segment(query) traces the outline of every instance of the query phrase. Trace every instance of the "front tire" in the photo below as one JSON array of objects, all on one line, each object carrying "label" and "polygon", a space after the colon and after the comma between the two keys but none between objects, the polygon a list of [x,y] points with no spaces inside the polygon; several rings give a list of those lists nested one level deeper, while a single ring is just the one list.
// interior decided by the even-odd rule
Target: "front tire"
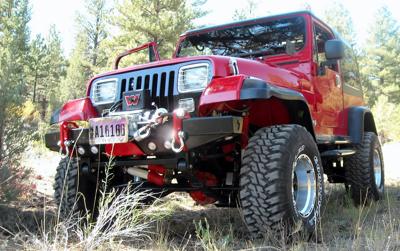
[{"label": "front tire", "polygon": [[383,197],[384,191],[384,166],[382,150],[377,135],[372,132],[365,132],[364,134],[363,141],[359,144],[355,145],[356,153],[348,159],[346,166],[345,164],[346,177],[348,185],[350,185],[350,190],[353,201],[357,205],[361,205],[369,202],[373,200],[377,201]]},{"label": "front tire", "polygon": [[59,163],[55,177],[54,190],[54,196],[60,213],[60,217],[64,219],[78,215],[83,216],[86,214],[95,212],[96,208],[95,202],[96,198],[96,184],[86,176],[81,173],[79,167],[79,163],[76,158],[65,157]]},{"label": "front tire", "polygon": [[279,230],[284,225],[291,235],[295,228],[302,224],[305,230],[310,233],[314,231],[319,221],[321,208],[324,198],[323,170],[317,146],[312,136],[305,128],[298,125],[281,125],[259,129],[250,140],[243,157],[240,182],[240,198],[244,219],[250,231],[256,238],[270,230]]}]

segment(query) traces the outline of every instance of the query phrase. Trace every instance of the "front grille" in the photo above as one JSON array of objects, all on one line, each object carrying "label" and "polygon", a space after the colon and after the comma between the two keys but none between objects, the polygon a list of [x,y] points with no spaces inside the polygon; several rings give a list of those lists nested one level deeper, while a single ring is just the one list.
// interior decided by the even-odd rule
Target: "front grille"
[{"label": "front grille", "polygon": [[132,72],[132,75],[127,78],[121,79],[121,83],[120,98],[124,92],[133,90],[134,91],[146,90],[150,90],[151,100],[156,103],[158,107],[164,107],[168,109],[173,108],[174,104],[174,87],[176,72],[174,71],[160,71],[160,72],[149,74],[145,74],[141,75],[140,72]]},{"label": "front grille", "polygon": [[[151,102],[155,102],[158,108],[165,108],[171,112],[177,107],[179,99],[190,98],[194,98],[197,105],[201,92],[191,93],[179,93],[177,87],[178,73],[180,68],[189,64],[204,63],[209,63],[208,61],[202,60],[197,61],[192,61],[176,64],[167,65],[116,74],[103,76],[95,80],[94,83],[97,83],[110,80],[117,81],[117,87],[116,100],[121,100],[125,91],[134,91],[149,90]],[[104,109],[108,109],[113,105],[108,103],[104,104],[94,104],[100,115]],[[97,94],[93,84],[91,91],[90,92],[90,96],[93,102]],[[209,74],[212,74],[212,69]]]}]

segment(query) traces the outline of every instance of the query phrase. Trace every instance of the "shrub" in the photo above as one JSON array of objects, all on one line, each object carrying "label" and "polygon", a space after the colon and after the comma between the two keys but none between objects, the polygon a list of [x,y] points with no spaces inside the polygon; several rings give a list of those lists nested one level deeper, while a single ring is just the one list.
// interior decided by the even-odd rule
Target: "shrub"
[{"label": "shrub", "polygon": [[0,163],[0,202],[8,202],[13,201],[30,191],[33,185],[30,183],[29,178],[30,174],[30,170],[18,165],[18,163],[15,164],[11,163]]},{"label": "shrub", "polygon": [[377,128],[379,134],[381,138],[382,144],[390,141],[400,141],[400,104],[391,103],[386,96],[380,96],[372,109],[372,110]]},{"label": "shrub", "polygon": [[1,111],[0,116],[0,197],[0,202],[7,202],[17,199],[24,191],[29,191],[31,185],[29,179],[30,170],[28,170],[23,166],[20,165],[21,154],[25,151],[32,137],[34,129],[30,126],[35,119],[36,112],[30,103],[27,102],[19,106],[11,105]]}]

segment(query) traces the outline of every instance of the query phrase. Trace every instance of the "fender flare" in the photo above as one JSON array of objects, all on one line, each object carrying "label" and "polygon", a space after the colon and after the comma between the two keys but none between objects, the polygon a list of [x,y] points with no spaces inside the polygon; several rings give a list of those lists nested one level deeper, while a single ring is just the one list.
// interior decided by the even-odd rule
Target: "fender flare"
[{"label": "fender flare", "polygon": [[273,85],[269,84],[261,79],[248,78],[243,81],[243,84],[240,93],[240,100],[253,99],[270,99],[271,97],[275,97],[279,99],[286,100],[297,100],[302,101],[306,103],[304,96],[300,92],[286,88],[280,87]]},{"label": "fender flare", "polygon": [[377,131],[374,119],[372,113],[368,107],[360,106],[349,107],[348,114],[348,134],[350,137],[352,143],[358,144],[362,142],[363,138],[364,132],[373,132],[377,135]]},{"label": "fender flare", "polygon": [[55,110],[52,114],[50,120],[50,125],[56,124],[59,123],[59,119],[61,110],[61,108],[59,108]]},{"label": "fender flare", "polygon": [[302,93],[295,90],[277,86],[270,84],[263,80],[255,78],[248,78],[243,81],[242,87],[240,91],[240,100],[263,99],[270,99],[274,97],[283,102],[288,109],[290,115],[293,122],[301,125],[305,127],[311,134],[315,139],[315,134],[312,121],[312,117],[308,105],[308,103]]}]

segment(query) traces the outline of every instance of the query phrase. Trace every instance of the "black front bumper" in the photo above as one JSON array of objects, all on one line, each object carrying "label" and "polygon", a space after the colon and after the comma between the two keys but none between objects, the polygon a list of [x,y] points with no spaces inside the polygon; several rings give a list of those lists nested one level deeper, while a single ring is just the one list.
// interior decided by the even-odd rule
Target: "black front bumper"
[{"label": "black front bumper", "polygon": [[[191,150],[219,140],[223,140],[228,137],[240,134],[242,133],[243,125],[243,117],[227,116],[222,116],[218,117],[199,117],[182,120],[182,129],[185,134],[185,145],[189,151]],[[166,140],[170,140],[172,127],[171,124],[166,124],[152,130],[149,137],[139,142],[133,142],[140,147],[145,154],[152,155],[173,154],[172,150],[164,148],[164,143]],[[89,146],[89,128],[79,128],[77,129],[71,129],[69,139],[74,141],[77,146],[81,146],[85,148]],[[58,144],[60,137],[59,131],[51,131],[45,135],[45,143],[46,147],[53,151],[59,151],[60,148]],[[151,151],[147,148],[148,142],[154,142],[157,146],[157,150]]]}]

